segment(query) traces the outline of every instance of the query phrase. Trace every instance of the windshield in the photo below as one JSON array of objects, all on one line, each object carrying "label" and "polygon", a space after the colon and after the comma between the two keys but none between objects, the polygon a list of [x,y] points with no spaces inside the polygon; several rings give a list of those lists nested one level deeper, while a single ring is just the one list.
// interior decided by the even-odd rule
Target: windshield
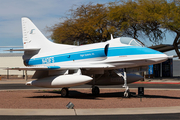
[{"label": "windshield", "polygon": [[132,38],[126,37],[121,37],[120,40],[121,43],[123,44],[135,46],[143,46],[141,43],[136,40]]}]

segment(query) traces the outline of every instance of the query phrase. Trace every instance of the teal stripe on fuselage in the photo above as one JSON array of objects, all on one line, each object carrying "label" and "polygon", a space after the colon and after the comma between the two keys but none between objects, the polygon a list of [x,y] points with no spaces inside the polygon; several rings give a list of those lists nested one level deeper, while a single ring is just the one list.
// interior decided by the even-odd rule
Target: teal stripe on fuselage
[{"label": "teal stripe on fuselage", "polygon": [[146,47],[134,46],[126,46],[124,47],[112,47],[108,49],[107,57],[116,56],[121,56],[132,55],[136,55],[151,54],[164,54],[160,52]]},{"label": "teal stripe on fuselage", "polygon": [[44,57],[29,59],[31,60],[26,60],[26,63],[29,65],[47,64],[59,62],[63,62],[70,61],[80,60],[94,58],[102,57],[106,57],[105,53],[104,48],[100,48],[98,49],[94,49],[82,51],[75,52],[63,54],[56,55]]},{"label": "teal stripe on fuselage", "polygon": [[[104,48],[100,48],[98,49],[94,49],[82,51],[75,52],[63,54],[49,56],[45,57],[35,58],[27,60],[26,61],[27,64],[30,65],[48,64],[53,63],[62,62],[71,61],[87,59],[94,58],[102,57],[106,57],[105,53]],[[149,48],[137,46],[124,46],[122,47],[112,47],[108,48],[107,57],[118,56],[135,55],[152,54],[164,54],[158,51],[153,50]]]}]

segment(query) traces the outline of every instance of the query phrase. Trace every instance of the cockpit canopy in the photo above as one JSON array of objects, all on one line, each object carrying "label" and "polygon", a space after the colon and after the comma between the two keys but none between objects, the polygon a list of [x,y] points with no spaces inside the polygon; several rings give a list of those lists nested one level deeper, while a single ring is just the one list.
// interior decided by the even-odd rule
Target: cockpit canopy
[{"label": "cockpit canopy", "polygon": [[120,42],[123,44],[135,46],[143,46],[141,43],[134,39],[129,37],[120,37]]}]

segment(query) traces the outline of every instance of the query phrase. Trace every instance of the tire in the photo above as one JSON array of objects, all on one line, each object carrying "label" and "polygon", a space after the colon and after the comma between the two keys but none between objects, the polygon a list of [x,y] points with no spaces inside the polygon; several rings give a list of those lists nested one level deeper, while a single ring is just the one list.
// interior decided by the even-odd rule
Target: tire
[{"label": "tire", "polygon": [[61,96],[63,97],[67,97],[69,94],[68,88],[62,88],[61,91]]},{"label": "tire", "polygon": [[95,95],[99,95],[100,92],[99,87],[95,86],[93,86],[92,89],[92,94]]}]

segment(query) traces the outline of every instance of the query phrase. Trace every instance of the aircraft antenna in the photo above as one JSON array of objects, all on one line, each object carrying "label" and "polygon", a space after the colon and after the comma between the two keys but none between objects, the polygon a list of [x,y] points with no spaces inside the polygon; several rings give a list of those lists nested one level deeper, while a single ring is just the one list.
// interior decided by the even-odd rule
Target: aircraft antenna
[{"label": "aircraft antenna", "polygon": [[113,35],[111,33],[111,41],[113,39]]}]

